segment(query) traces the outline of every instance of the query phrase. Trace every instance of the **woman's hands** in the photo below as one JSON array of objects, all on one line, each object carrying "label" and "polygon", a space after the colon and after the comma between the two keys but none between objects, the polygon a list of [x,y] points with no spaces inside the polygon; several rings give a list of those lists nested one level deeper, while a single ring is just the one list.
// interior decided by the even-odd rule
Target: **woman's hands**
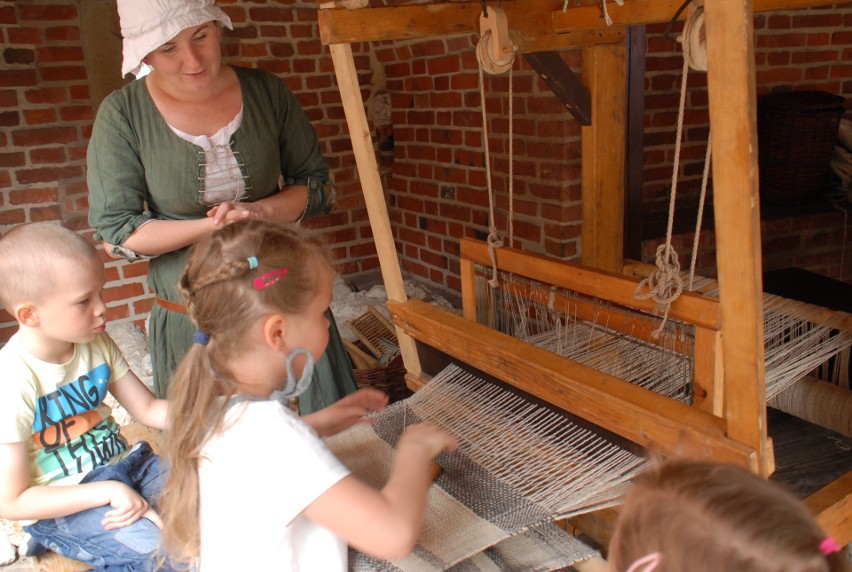
[{"label": "woman's hands", "polygon": [[338,433],[358,423],[369,423],[373,421],[367,417],[371,413],[381,411],[388,404],[388,396],[383,392],[370,388],[363,388],[344,397],[333,404],[317,412],[304,416],[303,420],[307,423],[322,437],[327,437]]},{"label": "woman's hands", "polygon": [[222,226],[230,224],[239,220],[258,219],[264,218],[264,210],[262,204],[259,202],[250,203],[246,202],[226,201],[215,206],[207,211],[207,218],[214,218],[214,224],[218,226]]}]

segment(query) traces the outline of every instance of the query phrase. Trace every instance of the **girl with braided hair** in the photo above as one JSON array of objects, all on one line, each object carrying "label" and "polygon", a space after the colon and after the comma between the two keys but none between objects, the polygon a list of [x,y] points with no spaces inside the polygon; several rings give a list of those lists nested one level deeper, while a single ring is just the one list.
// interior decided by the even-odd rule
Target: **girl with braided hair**
[{"label": "girl with braided hair", "polygon": [[167,457],[172,467],[160,501],[166,547],[175,561],[197,564],[200,570],[268,569],[342,571],[347,570],[347,544],[373,556],[386,559],[402,557],[413,548],[419,532],[431,479],[431,461],[440,451],[457,447],[455,439],[438,428],[423,424],[409,427],[399,442],[391,477],[380,491],[358,481],[333,455],[320,440],[364,420],[365,416],[386,406],[387,397],[379,391],[364,388],[313,414],[298,417],[287,404],[310,384],[313,366],[328,344],[328,322],[324,313],[330,301],[334,274],[328,252],[314,237],[294,226],[253,220],[227,225],[195,245],[179,285],[190,316],[198,329],[194,343],[179,366],[169,388],[170,407]]},{"label": "girl with braided hair", "polygon": [[657,463],[637,478],[622,507],[609,548],[608,563],[612,572],[849,572],[837,542],[825,534],[803,504],[786,489],[736,466],[720,463],[674,460]]}]

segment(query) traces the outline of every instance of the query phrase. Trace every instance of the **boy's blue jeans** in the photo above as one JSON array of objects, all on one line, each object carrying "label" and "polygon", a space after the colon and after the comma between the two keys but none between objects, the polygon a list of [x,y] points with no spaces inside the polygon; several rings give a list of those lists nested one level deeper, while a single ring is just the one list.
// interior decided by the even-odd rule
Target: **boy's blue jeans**
[{"label": "boy's blue jeans", "polygon": [[[129,526],[105,531],[101,523],[105,514],[113,508],[108,504],[60,518],[41,520],[31,525],[23,527],[36,541],[58,554],[90,564],[98,570],[110,571],[145,572],[157,570],[171,570],[169,563],[159,566],[160,529],[147,518],[141,518]],[[98,467],[85,476],[80,484],[110,480],[120,481],[136,491],[155,509],[167,474],[161,470],[160,459],[145,441],[135,445],[124,459],[112,465]]]}]

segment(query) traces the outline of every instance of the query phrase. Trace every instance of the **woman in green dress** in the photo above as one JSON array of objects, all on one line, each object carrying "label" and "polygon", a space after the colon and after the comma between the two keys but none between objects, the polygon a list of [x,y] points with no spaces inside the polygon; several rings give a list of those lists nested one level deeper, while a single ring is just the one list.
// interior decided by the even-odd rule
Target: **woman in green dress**
[{"label": "woman in green dress", "polygon": [[[99,108],[88,150],[89,221],[110,254],[134,260],[149,258],[148,283],[157,295],[148,326],[156,394],[164,396],[170,375],[191,344],[195,329],[185,312],[177,288],[188,247],[221,226],[247,217],[290,222],[329,212],[333,204],[328,168],[320,150],[317,135],[292,92],[275,76],[262,70],[229,66],[222,63],[220,42],[222,26],[232,27],[229,17],[210,0],[117,0],[123,39],[123,74],[150,72],[108,96]],[[301,397],[300,410],[305,414],[325,406],[356,389],[352,368],[329,310],[331,343],[324,357],[318,361],[312,389]]]}]

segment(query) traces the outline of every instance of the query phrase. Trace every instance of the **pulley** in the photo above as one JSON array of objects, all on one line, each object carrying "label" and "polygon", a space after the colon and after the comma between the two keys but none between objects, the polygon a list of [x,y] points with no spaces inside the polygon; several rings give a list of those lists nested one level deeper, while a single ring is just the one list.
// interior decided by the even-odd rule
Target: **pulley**
[{"label": "pulley", "polygon": [[477,47],[477,57],[482,68],[486,72],[493,75],[505,73],[512,67],[517,49],[510,37],[506,15],[504,9],[497,7],[490,7],[480,15],[480,37]]}]

